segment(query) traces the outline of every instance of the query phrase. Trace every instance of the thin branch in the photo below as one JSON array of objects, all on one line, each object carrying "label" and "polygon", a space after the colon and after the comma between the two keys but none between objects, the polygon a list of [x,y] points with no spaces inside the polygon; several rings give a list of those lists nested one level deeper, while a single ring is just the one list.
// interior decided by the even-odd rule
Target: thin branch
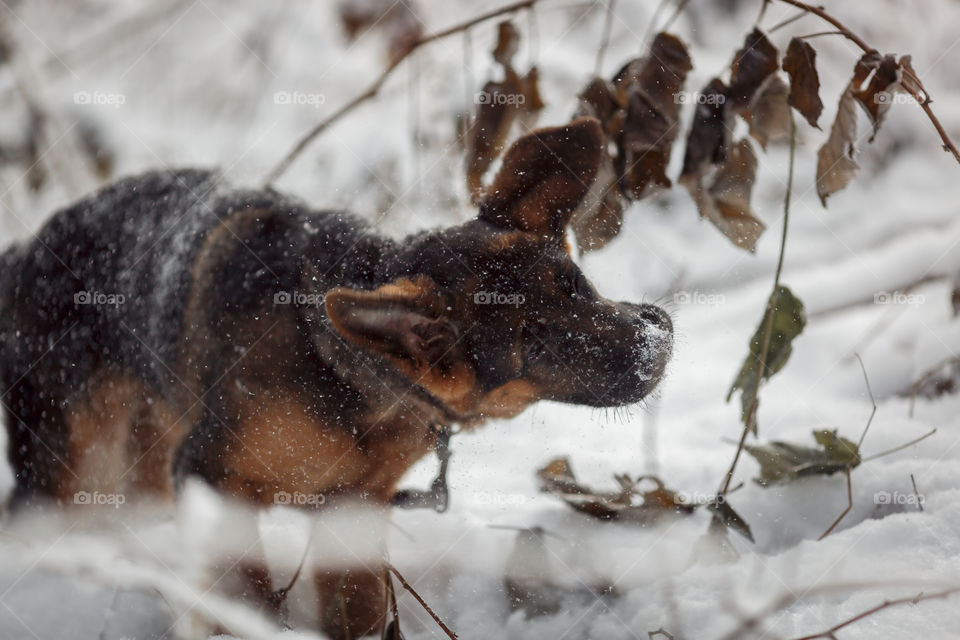
[{"label": "thin branch", "polygon": [[[746,636],[748,631],[758,628],[765,619],[793,604],[803,601],[804,597],[833,593],[859,591],[884,587],[901,588],[907,586],[901,581],[885,581],[881,582],[858,582],[827,584],[819,584],[803,588],[788,589],[788,593],[784,593],[774,600],[761,611],[741,621],[737,627],[722,637],[722,640],[740,640]],[[952,585],[948,587],[935,585],[949,593],[960,592],[960,587]]]},{"label": "thin branch", "polygon": [[936,427],[929,432],[919,437],[908,442],[888,450],[882,452],[862,459],[863,463],[884,457],[902,450],[914,445],[927,438],[933,435],[937,432]]},{"label": "thin branch", "polygon": [[690,0],[680,0],[674,12],[667,20],[661,28],[660,31],[668,31],[679,17],[689,3]]},{"label": "thin branch", "polygon": [[299,563],[295,571],[287,585],[273,591],[270,595],[270,603],[278,608],[286,599],[290,591],[298,581],[304,567],[315,536],[316,528],[315,522],[311,527],[309,535],[302,555]]},{"label": "thin branch", "polygon": [[911,604],[915,605],[921,601],[945,598],[960,591],[960,587],[929,594],[920,593],[916,596],[892,600],[886,600],[882,603],[853,616],[821,632],[796,638],[792,640],[815,640],[819,638],[836,638],[835,633],[840,630],[875,614],[885,609],[906,604]]},{"label": "thin branch", "polygon": [[911,473],[910,476],[915,498],[917,499],[917,504],[920,512],[924,511],[922,500],[919,493],[915,479],[914,474]]},{"label": "thin branch", "polygon": [[646,51],[649,47],[649,45],[656,30],[656,25],[663,10],[669,2],[669,0],[660,0],[651,16],[642,40],[643,45],[642,45],[641,50]]},{"label": "thin branch", "polygon": [[804,40],[827,35],[845,35],[842,31],[834,30],[826,30],[828,31],[823,31],[797,36],[798,39],[802,39]]},{"label": "thin branch", "polygon": [[458,636],[449,628],[429,606],[411,585],[405,579],[391,563],[387,562],[385,566],[400,582],[403,587],[412,595],[451,640],[457,640]]},{"label": "thin branch", "polygon": [[818,541],[822,540],[833,531],[836,527],[851,510],[853,505],[852,498],[852,481],[851,477],[852,465],[848,464],[844,471],[846,479],[847,495],[848,505],[836,519],[818,539]]},{"label": "thin branch", "polygon": [[[953,154],[954,158],[960,163],[960,152],[955,145],[932,110],[929,105],[933,101],[918,77],[911,73],[911,79],[916,82],[904,83],[904,87],[914,98],[922,108],[940,136],[943,143],[943,149]],[[820,7],[814,6],[800,0],[778,0],[813,14],[834,26],[849,40],[855,44],[866,53],[875,50],[837,19]],[[908,69],[904,72],[910,73]]]},{"label": "thin branch", "polygon": [[532,7],[540,0],[520,0],[487,12],[442,30],[422,36],[402,53],[394,58],[367,89],[342,106],[307,132],[267,175],[264,181],[264,186],[271,186],[292,164],[313,140],[341,118],[365,102],[375,97],[392,72],[415,51],[427,44],[467,30],[478,24],[497,17]]},{"label": "thin branch", "polygon": [[792,17],[785,19],[766,30],[766,33],[769,34],[774,32],[808,15],[808,12],[804,11],[800,11]]},{"label": "thin branch", "polygon": [[617,0],[607,0],[607,6],[601,41],[596,57],[594,75],[601,76],[603,59],[608,48],[611,35],[615,4]]},{"label": "thin branch", "polygon": [[872,404],[872,410],[864,429],[857,443],[857,452],[862,446],[863,442],[875,416],[877,409],[875,398],[873,394],[865,366],[859,353],[856,353],[855,355],[860,365],[864,379],[866,388]]},{"label": "thin branch", "polygon": [[[786,243],[787,239],[790,208],[794,176],[796,144],[796,126],[792,110],[789,114],[791,126],[790,149],[787,184],[784,199],[784,217],[779,254],[771,297],[768,301],[764,316],[766,320],[761,348],[758,359],[757,390],[758,394],[769,346],[772,337],[773,311],[770,306],[778,289],[784,261]],[[756,414],[758,407],[758,398],[756,393],[738,443],[737,450],[719,491],[718,495],[723,496],[727,494],[737,465],[743,451],[748,434],[752,431],[756,422]]]}]

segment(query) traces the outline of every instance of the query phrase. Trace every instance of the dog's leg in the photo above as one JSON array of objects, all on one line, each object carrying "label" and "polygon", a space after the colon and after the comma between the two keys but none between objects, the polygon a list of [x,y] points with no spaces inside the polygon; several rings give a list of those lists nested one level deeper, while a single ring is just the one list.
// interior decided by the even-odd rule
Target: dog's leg
[{"label": "dog's leg", "polygon": [[373,634],[379,635],[388,617],[387,591],[382,567],[354,567],[347,570],[318,568],[313,575],[318,597],[320,630],[334,640],[354,640]]}]

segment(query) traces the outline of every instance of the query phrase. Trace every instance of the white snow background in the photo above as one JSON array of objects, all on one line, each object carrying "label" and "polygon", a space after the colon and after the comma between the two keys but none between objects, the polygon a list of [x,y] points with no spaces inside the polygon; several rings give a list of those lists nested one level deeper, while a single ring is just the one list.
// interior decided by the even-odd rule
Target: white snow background
[{"label": "white snow background", "polygon": [[[534,470],[556,455],[569,455],[580,479],[599,488],[614,488],[613,473],[658,474],[671,488],[702,496],[714,493],[733,456],[740,431],[739,402],[723,402],[770,292],[778,250],[789,149],[781,144],[761,153],[754,207],[768,227],[754,256],[735,248],[699,214],[682,188],[629,208],[623,233],[606,248],[581,259],[587,275],[608,298],[662,302],[675,317],[676,351],[657,396],[626,414],[547,403],[453,440],[450,512],[394,512],[390,559],[460,638],[643,639],[659,627],[684,640],[718,639],[785,596],[797,597],[741,637],[784,638],[812,634],[883,601],[960,585],[960,396],[917,401],[912,418],[903,392],[926,369],[960,350],[960,323],[951,316],[949,277],[960,269],[960,170],[917,105],[895,104],[875,143],[867,146],[868,126],[861,117],[861,172],[822,209],[814,188],[815,159],[859,51],[837,35],[814,38],[825,106],[820,132],[800,120],[794,200],[782,280],[803,300],[810,320],[786,367],[761,389],[759,439],[812,444],[811,430],[834,429],[856,441],[872,409],[855,352],[863,359],[879,408],[862,449],[870,456],[938,429],[935,435],[894,455],[867,462],[853,472],[853,508],[832,535],[816,541],[847,504],[842,474],[764,489],[751,482],[758,465],[745,455],[738,468],[731,503],[752,527],[756,543],[731,535],[740,557],[725,563],[695,562],[693,554],[709,523],[706,510],[653,528],[597,522],[538,492]],[[3,241],[26,239],[59,207],[98,186],[76,159],[77,122],[94,122],[116,154],[116,176],[167,166],[219,166],[239,185],[254,186],[310,126],[366,88],[386,63],[383,38],[377,32],[347,43],[332,1],[185,0],[181,2],[6,0],[1,11],[15,51],[14,64],[0,67],[0,140],[18,140],[26,120],[23,92],[49,110],[50,181],[38,194],[26,189],[22,165],[0,168]],[[6,522],[0,536],[0,639],[170,638],[171,613],[193,597],[191,580],[204,545],[216,544],[215,499],[198,489],[184,503],[178,520],[154,515],[126,523],[78,523],[54,514],[33,522]],[[470,218],[454,121],[496,68],[489,56],[496,20],[423,48],[399,67],[379,95],[324,133],[277,185],[316,206],[348,208],[395,235]],[[830,1],[826,8],[883,52],[910,53],[946,129],[960,139],[960,3],[950,0]],[[562,124],[574,111],[576,94],[591,76],[604,24],[604,3],[541,0],[532,17],[523,12],[515,19],[523,37],[517,65],[538,64],[546,106],[540,124]],[[531,619],[510,610],[501,582],[517,532],[489,526],[543,527],[556,569],[570,585],[612,580],[620,597],[606,604],[590,596],[571,597],[556,615]],[[688,43],[694,63],[686,88],[694,91],[725,69],[758,15],[760,2],[692,1],[672,29]],[[837,632],[837,638],[960,638],[960,594],[885,610]],[[603,76],[638,54],[657,1],[618,0]],[[432,32],[497,5],[464,0],[420,0],[414,7]],[[298,630],[274,634],[250,613],[208,595],[205,601],[252,637],[314,637]],[[401,620],[408,639],[443,636],[409,594],[400,593]],[[265,528],[279,533],[277,545],[296,557],[304,545],[303,531],[291,514],[275,514]],[[771,35],[782,52],[791,36],[831,28],[808,16]],[[404,486],[427,486],[437,465],[431,456],[410,472]],[[896,291],[919,279],[906,304],[876,304],[875,293]],[[761,25],[769,27],[797,11],[773,1]],[[123,96],[122,104],[78,104],[77,93]],[[311,104],[276,104],[277,91],[317,96]],[[677,142],[670,175],[678,175],[684,144]],[[913,473],[925,510],[911,503]],[[880,491],[900,498],[900,504],[876,504]],[[7,493],[13,481],[4,462],[0,490]]]}]

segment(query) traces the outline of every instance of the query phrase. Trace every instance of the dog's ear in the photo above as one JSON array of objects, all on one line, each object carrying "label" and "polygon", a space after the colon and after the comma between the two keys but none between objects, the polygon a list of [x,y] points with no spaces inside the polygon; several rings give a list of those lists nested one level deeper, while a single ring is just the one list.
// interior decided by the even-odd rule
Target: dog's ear
[{"label": "dog's ear", "polygon": [[443,307],[433,291],[432,283],[425,277],[415,280],[401,279],[372,291],[358,290],[340,287],[329,290],[325,297],[325,309],[333,327],[340,336],[357,346],[377,352],[387,357],[407,373],[421,372],[434,366],[452,349],[458,338],[458,331],[454,324],[438,313]]},{"label": "dog's ear", "polygon": [[479,218],[501,227],[561,238],[564,229],[574,211],[588,193],[601,163],[604,144],[603,134],[599,121],[594,118],[583,117],[563,126],[538,129],[516,140],[505,153],[501,167],[480,203]]}]

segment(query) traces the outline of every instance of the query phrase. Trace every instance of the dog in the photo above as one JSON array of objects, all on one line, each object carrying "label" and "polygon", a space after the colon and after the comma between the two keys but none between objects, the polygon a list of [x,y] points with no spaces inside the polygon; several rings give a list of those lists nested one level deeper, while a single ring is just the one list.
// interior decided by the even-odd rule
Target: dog
[{"label": "dog", "polygon": [[[239,190],[225,187],[218,173],[196,170],[159,171],[120,181],[54,215],[31,241],[9,248],[0,258],[0,374],[11,462],[17,481],[10,505],[70,504],[81,491],[170,499],[185,479],[196,476],[221,493],[261,509],[273,505],[279,493],[321,496],[326,505],[349,499],[386,508],[406,471],[432,449],[445,427],[471,428],[490,418],[510,418],[540,399],[598,407],[636,404],[659,383],[672,351],[672,323],[667,313],[655,305],[610,301],[600,296],[571,258],[564,231],[588,197],[605,149],[598,121],[582,117],[566,125],[535,130],[510,145],[474,219],[452,228],[419,233],[399,242],[384,238],[347,213],[314,210],[271,189]],[[386,609],[382,572],[362,568],[319,572],[313,577],[324,613],[319,626],[333,638],[359,637],[382,628]],[[265,610],[277,613],[276,589],[264,564],[240,563],[236,569]]]}]

